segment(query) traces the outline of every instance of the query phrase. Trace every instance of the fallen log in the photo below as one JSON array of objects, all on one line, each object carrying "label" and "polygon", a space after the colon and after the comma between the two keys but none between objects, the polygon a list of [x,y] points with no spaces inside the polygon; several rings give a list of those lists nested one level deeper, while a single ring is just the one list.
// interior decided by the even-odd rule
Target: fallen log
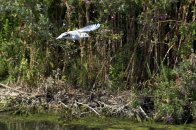
[{"label": "fallen log", "polygon": [[0,86],[5,88],[8,89],[9,89],[16,92],[27,95],[32,95],[29,93],[27,93],[20,90],[15,89],[11,87],[10,87],[7,85],[0,83]]},{"label": "fallen log", "polygon": [[101,116],[98,112],[87,104],[82,103],[78,102],[75,103],[85,106],[86,107],[87,107],[99,116]]}]

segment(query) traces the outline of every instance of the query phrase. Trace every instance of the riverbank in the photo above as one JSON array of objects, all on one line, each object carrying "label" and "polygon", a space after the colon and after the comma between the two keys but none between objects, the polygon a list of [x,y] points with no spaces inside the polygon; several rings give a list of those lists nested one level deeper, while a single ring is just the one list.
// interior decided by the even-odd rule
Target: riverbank
[{"label": "riverbank", "polygon": [[[170,110],[178,108],[175,104],[171,106],[169,102],[164,101],[159,103],[160,104],[155,104],[157,100],[155,97],[157,95],[146,95],[143,93],[139,93],[135,90],[117,91],[113,91],[109,89],[104,89],[88,91],[80,88],[76,88],[65,83],[61,81],[54,81],[51,79],[47,79],[49,80],[39,83],[39,87],[29,87],[24,85],[22,86],[18,84],[10,85],[0,84],[0,112],[8,112],[12,115],[16,115],[27,116],[37,114],[50,114],[59,116],[59,120],[73,120],[91,116],[100,118],[107,117],[115,117],[135,121],[139,122],[143,121],[147,121],[162,122],[169,124],[182,124],[191,123],[195,120],[194,117],[194,102],[189,107],[186,103],[183,107],[185,108],[180,112],[175,114],[172,110],[170,114],[167,110],[167,114],[162,113],[166,109],[168,109],[166,105],[172,107],[174,107]],[[163,109],[157,110],[157,105],[165,105]],[[168,91],[165,88],[164,91]],[[176,116],[178,113],[179,117]]]},{"label": "riverbank", "polygon": [[54,86],[51,88],[40,87],[32,89],[21,90],[22,87],[17,86],[13,85],[13,87],[7,86],[9,85],[0,84],[1,88],[0,87],[1,98],[0,96],[1,102],[1,111],[11,111],[17,115],[29,115],[35,113],[45,113],[49,112],[56,113],[63,113],[62,117],[66,118],[71,118],[71,119],[83,117],[87,115],[94,115],[98,117],[109,116],[118,116],[128,118],[135,118],[140,115],[140,119],[144,118],[148,119],[149,117],[141,107],[142,106],[133,107],[134,96],[131,91],[125,91],[113,92],[108,90],[88,91],[67,86],[62,85],[61,87]]}]

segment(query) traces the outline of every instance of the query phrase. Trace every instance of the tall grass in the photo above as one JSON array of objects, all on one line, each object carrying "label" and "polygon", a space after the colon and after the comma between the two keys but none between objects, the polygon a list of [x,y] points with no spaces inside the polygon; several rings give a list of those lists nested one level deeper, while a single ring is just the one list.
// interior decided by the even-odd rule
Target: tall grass
[{"label": "tall grass", "polygon": [[[91,89],[97,86],[108,86],[116,88],[131,88],[133,84],[144,82],[162,71],[161,65],[167,66],[172,69],[174,67],[191,53],[191,43],[195,36],[195,14],[194,1],[158,1],[122,0],[118,1],[78,0],[56,1],[52,0],[46,1],[33,1],[17,0],[10,2],[3,0],[1,3],[1,34],[0,32],[1,40],[0,52],[1,59],[7,59],[0,65],[6,64],[7,68],[5,72],[1,72],[2,77],[7,77],[11,81],[21,81],[28,82],[30,85],[35,83],[40,79],[54,76],[53,71],[59,71],[60,78],[75,85]],[[54,38],[64,31],[82,27],[91,23],[101,23],[101,28],[97,31],[91,34],[92,38],[74,43],[71,41],[56,41]]]}]

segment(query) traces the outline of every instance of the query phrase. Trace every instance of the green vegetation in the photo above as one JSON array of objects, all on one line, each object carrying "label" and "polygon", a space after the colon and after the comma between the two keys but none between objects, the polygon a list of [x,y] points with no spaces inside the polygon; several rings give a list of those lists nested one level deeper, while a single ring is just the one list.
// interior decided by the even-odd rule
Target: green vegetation
[{"label": "green vegetation", "polygon": [[[45,83],[48,87],[51,93],[57,91],[59,85],[59,89],[66,89],[66,85],[89,91],[94,91],[109,90],[116,92],[130,90],[134,96],[132,106],[141,106],[150,117],[155,120],[176,123],[185,123],[192,122],[196,117],[196,112],[193,108],[196,104],[196,56],[192,52],[196,50],[192,45],[196,38],[196,24],[195,19],[196,9],[194,0],[117,0],[35,0],[14,0],[10,1],[4,0],[0,0],[0,81],[4,83],[15,84],[19,84],[26,89],[32,90],[33,88],[40,87]],[[91,38],[77,42],[67,40],[58,42],[55,38],[64,31],[82,27],[91,23],[101,23],[101,28],[92,34]]]}]

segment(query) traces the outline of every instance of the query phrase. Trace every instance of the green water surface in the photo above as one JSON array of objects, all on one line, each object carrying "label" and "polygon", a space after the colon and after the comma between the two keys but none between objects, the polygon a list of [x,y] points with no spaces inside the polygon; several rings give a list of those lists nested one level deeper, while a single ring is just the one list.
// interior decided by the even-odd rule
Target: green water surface
[{"label": "green water surface", "polygon": [[16,116],[0,115],[0,130],[196,130],[196,124],[176,125],[168,125],[149,122],[133,122],[128,120],[124,120],[115,118],[108,118],[102,117],[100,118],[96,117],[92,117],[84,118],[76,120],[71,120],[73,121],[59,119],[59,117],[57,116],[41,115],[25,116],[27,117]]}]

